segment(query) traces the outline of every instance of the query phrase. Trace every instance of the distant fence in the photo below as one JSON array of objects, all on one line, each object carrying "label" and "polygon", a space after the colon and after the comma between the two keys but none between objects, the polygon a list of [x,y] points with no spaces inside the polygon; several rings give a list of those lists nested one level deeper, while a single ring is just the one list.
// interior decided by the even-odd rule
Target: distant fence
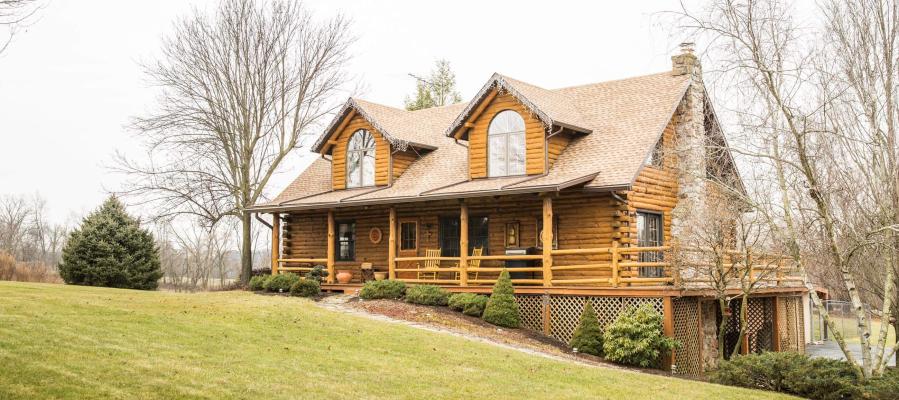
[{"label": "distant fence", "polygon": [[[859,336],[856,315],[852,308],[851,303],[846,301],[828,300],[823,302],[835,326],[835,329],[845,338],[847,342],[859,342]],[[816,307],[811,306],[811,336],[812,341],[819,341],[830,340],[833,338],[832,333],[825,325],[823,318],[819,313]],[[881,326],[881,318],[877,312],[866,306],[866,311],[870,324],[871,335],[872,339],[876,339],[879,334]],[[896,335],[891,326],[889,329],[890,335]]]}]

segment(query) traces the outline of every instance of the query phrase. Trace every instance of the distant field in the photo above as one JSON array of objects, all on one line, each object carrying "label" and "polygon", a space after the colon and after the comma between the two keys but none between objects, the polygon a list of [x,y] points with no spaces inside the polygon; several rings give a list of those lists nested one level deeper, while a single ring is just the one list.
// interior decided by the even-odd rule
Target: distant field
[{"label": "distant field", "polygon": [[0,398],[171,398],[440,399],[463,398],[506,399],[773,399],[787,396],[547,359],[443,334],[342,314],[317,307],[308,300],[234,292],[198,293],[149,292],[43,284],[0,282]]}]

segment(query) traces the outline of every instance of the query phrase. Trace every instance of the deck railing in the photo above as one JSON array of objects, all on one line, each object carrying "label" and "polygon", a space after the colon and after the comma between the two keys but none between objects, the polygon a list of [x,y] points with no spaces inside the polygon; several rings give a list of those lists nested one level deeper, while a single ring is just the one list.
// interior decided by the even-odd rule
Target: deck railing
[{"label": "deck railing", "polygon": [[[669,246],[639,247],[621,247],[614,245],[610,247],[550,250],[550,255],[554,260],[548,270],[553,278],[548,283],[553,286],[589,285],[619,287],[626,286],[667,285],[682,286],[681,275],[675,268],[673,249]],[[546,285],[545,277],[548,269],[541,265],[525,267],[484,266],[470,267],[469,262],[474,260],[499,262],[512,261],[542,261],[545,255],[490,255],[472,256],[450,257],[395,257],[398,267],[394,269],[397,279],[409,283],[422,283],[448,285],[491,285],[496,283],[496,278],[501,271],[533,273],[533,278],[512,278],[513,285]],[[753,262],[748,273],[751,280],[779,285],[784,282],[801,281],[788,258],[767,254],[752,255]],[[313,265],[327,263],[327,258],[286,258],[278,260],[280,272],[305,272],[311,270]],[[601,261],[587,261],[580,263],[559,263],[567,256],[603,256]],[[692,268],[705,268],[714,266],[699,257],[686,263]],[[681,254],[702,253],[700,249],[682,248],[675,250]],[[444,267],[423,267],[427,262],[439,261]],[[644,268],[660,269],[662,273],[642,274]],[[567,271],[579,271],[584,277],[565,276]],[[738,251],[727,251],[735,258],[746,256]],[[705,283],[701,277],[689,279],[691,283]],[[746,268],[735,261],[730,268]],[[303,263],[309,266],[296,266]]]}]

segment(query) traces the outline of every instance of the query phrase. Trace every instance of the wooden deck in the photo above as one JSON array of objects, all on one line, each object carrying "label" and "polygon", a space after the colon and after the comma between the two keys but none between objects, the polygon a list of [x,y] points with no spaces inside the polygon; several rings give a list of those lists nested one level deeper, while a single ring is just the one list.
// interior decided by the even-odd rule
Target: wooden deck
[{"label": "wooden deck", "polygon": [[[534,286],[514,286],[515,294],[540,294],[559,295],[592,296],[641,297],[714,297],[715,293],[707,289],[683,289],[672,286],[617,287],[563,286],[546,287]],[[358,283],[341,284],[337,283],[322,283],[322,291],[356,294],[364,284]],[[491,293],[492,289],[490,285],[477,286],[439,285],[451,293],[457,293],[461,292],[487,294]],[[761,288],[754,292],[755,295],[799,293],[807,291],[804,286],[791,286],[789,287],[779,287]],[[731,294],[735,295],[739,294],[739,289],[733,289]]]}]

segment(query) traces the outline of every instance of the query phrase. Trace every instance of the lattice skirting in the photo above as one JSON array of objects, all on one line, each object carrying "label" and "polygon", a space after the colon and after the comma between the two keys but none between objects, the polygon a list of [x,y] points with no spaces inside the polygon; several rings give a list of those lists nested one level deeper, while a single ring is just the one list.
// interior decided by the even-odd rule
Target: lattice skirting
[{"label": "lattice skirting", "polygon": [[780,347],[780,351],[790,351],[805,352],[804,321],[804,314],[803,310],[802,297],[781,297],[778,302],[778,324]]},{"label": "lattice skirting", "polygon": [[605,326],[617,318],[620,313],[629,307],[650,303],[658,312],[663,313],[662,298],[606,297],[574,296],[550,296],[546,298],[542,295],[516,295],[522,320],[523,327],[538,331],[544,331],[543,318],[544,313],[548,312],[550,316],[550,323],[549,330],[550,336],[565,343],[569,342],[577,326],[587,300],[590,299],[601,325]]},{"label": "lattice skirting", "polygon": [[698,377],[703,372],[701,356],[701,352],[700,317],[699,303],[697,297],[685,297],[683,298],[676,298],[672,301],[674,329],[674,338],[682,345],[674,350],[673,369],[675,373]]}]

